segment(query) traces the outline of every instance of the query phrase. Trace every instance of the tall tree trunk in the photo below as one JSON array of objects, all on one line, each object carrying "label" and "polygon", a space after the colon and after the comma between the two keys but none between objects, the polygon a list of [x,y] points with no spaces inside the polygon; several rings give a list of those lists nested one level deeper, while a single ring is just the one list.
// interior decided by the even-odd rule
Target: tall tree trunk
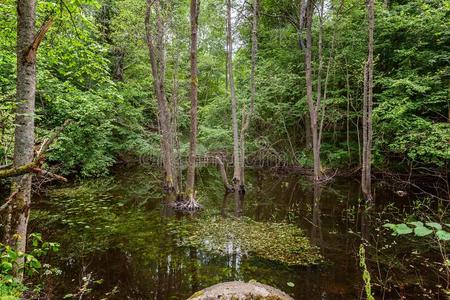
[{"label": "tall tree trunk", "polygon": [[[245,183],[245,136],[247,131],[249,127],[251,118],[254,112],[254,108],[256,93],[256,77],[255,79],[256,71],[258,42],[257,37],[258,22],[258,18],[259,0],[253,0],[253,11],[252,26],[251,39],[252,43],[251,54],[251,74],[250,81],[251,87],[250,106],[249,113],[243,113],[243,119],[242,126],[240,134],[240,151],[241,183],[242,189],[244,189]],[[243,107],[245,112],[245,103]]]},{"label": "tall tree trunk", "polygon": [[174,56],[175,65],[173,70],[172,87],[172,92],[170,104],[170,108],[172,119],[171,118],[172,136],[172,143],[174,151],[174,158],[173,160],[175,173],[177,177],[178,185],[181,187],[183,183],[182,180],[182,161],[180,147],[180,143],[178,133],[178,118],[179,110],[178,101],[179,86],[178,73],[179,67],[180,55],[178,50]]},{"label": "tall tree trunk", "polygon": [[299,17],[297,29],[298,39],[298,45],[301,51],[302,50],[305,48],[305,47],[302,34],[305,20],[305,18],[307,3],[305,3],[305,0],[300,0],[299,7]]},{"label": "tall tree trunk", "polygon": [[311,125],[310,116],[309,112],[304,115],[305,133],[305,147],[308,151],[309,150],[312,148],[312,138]]},{"label": "tall tree trunk", "polygon": [[197,66],[197,39],[198,25],[199,3],[195,0],[191,0],[190,7],[191,38],[190,52],[191,74],[191,86],[190,93],[191,107],[190,111],[191,123],[190,141],[189,158],[187,174],[186,193],[188,200],[193,200],[194,196],[195,174],[197,139],[197,129],[198,125],[197,116],[198,80],[197,75],[198,71]]},{"label": "tall tree trunk", "polygon": [[368,57],[364,72],[364,86],[363,109],[363,150],[362,173],[361,185],[363,194],[366,201],[372,201],[371,184],[371,158],[372,138],[373,134],[372,127],[372,117],[373,95],[373,55],[374,33],[375,22],[374,11],[374,0],[369,0],[367,4],[368,14]]},{"label": "tall tree trunk", "polygon": [[[178,187],[175,168],[173,149],[173,129],[171,125],[171,115],[169,110],[165,91],[164,80],[165,61],[164,56],[164,30],[160,14],[159,0],[147,0],[147,5],[145,17],[146,37],[150,60],[154,91],[156,95],[159,111],[158,116],[161,134],[161,150],[163,158],[164,172],[165,172],[164,185],[165,190],[171,193],[178,193]],[[157,33],[156,42],[156,47],[153,39],[151,15],[152,15],[152,5],[155,4],[156,18],[156,29]]]},{"label": "tall tree trunk", "polygon": [[[297,29],[298,39],[298,45],[301,51],[305,50],[305,45],[303,37],[303,31],[305,23],[307,10],[308,2],[307,0],[301,0],[299,4],[299,17]],[[309,150],[312,146],[312,141],[311,124],[309,112],[304,115],[305,143],[305,148]]]},{"label": "tall tree trunk", "polygon": [[[17,57],[16,108],[14,152],[13,166],[16,168],[29,163],[33,161],[34,135],[35,93],[36,87],[36,62],[35,58],[37,47],[33,49],[35,42],[35,24],[36,4],[35,0],[17,0],[17,14],[18,18],[17,31],[17,46],[16,51]],[[10,232],[9,236],[12,237],[10,243],[16,251],[26,252],[27,229],[31,199],[31,174],[27,174],[15,179],[12,189],[17,189],[16,200],[15,205],[13,205]],[[16,276],[20,281],[23,276],[23,271],[16,270]],[[23,263],[23,259],[20,259],[19,265]]]},{"label": "tall tree trunk", "polygon": [[233,73],[233,55],[231,19],[231,0],[227,0],[227,49],[228,53],[227,58],[228,80],[230,88],[231,105],[232,115],[233,144],[233,160],[234,168],[233,183],[236,191],[239,189],[241,181],[240,176],[241,169],[240,167],[239,138],[238,131],[237,108],[237,102],[235,93],[235,89]]},{"label": "tall tree trunk", "polygon": [[[307,102],[309,110],[313,147],[314,175],[314,181],[316,182],[320,180],[321,174],[320,151],[320,145],[318,129],[318,111],[320,107],[320,96],[318,96],[316,103],[314,103],[313,96],[312,62],[312,22],[314,6],[314,0],[308,0],[307,3],[305,19],[306,27],[306,37],[305,60],[306,94],[307,92]],[[319,42],[319,46],[321,46],[321,42]]]},{"label": "tall tree trunk", "polygon": [[348,159],[349,167],[352,163],[351,155],[350,138],[350,96],[351,98],[350,89],[350,82],[349,77],[348,66],[346,63],[346,98],[347,102],[346,113],[346,139],[347,147]]}]

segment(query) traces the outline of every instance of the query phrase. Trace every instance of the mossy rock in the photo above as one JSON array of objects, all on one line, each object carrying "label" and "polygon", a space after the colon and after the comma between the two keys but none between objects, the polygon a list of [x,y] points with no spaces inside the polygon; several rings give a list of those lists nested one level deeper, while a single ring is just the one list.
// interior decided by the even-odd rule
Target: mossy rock
[{"label": "mossy rock", "polygon": [[197,292],[192,295],[188,300],[260,300],[294,300],[294,299],[282,291],[270,286],[252,280],[248,283],[240,281],[236,281],[221,283],[212,286]]}]

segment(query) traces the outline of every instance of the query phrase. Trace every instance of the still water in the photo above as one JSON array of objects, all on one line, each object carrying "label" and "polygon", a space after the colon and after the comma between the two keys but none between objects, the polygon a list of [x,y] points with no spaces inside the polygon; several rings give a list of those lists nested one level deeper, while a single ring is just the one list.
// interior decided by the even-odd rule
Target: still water
[{"label": "still water", "polygon": [[370,216],[363,213],[358,181],[347,178],[336,178],[314,194],[310,181],[300,174],[279,174],[270,170],[251,170],[247,176],[248,186],[244,200],[235,202],[234,197],[224,197],[223,187],[216,168],[205,168],[200,170],[198,178],[198,198],[208,212],[226,217],[246,216],[261,222],[288,222],[298,225],[319,249],[325,260],[324,264],[307,267],[289,267],[250,255],[244,255],[231,246],[227,254],[220,255],[179,247],[173,235],[171,222],[178,217],[160,202],[162,197],[158,172],[146,167],[119,169],[111,177],[80,182],[51,189],[46,196],[36,199],[32,214],[31,231],[42,233],[46,240],[61,242],[61,251],[48,260],[62,271],[60,275],[39,279],[52,299],[61,299],[70,293],[77,299],[185,299],[198,290],[223,281],[252,279],[277,287],[299,300],[332,299],[361,299],[363,285],[358,254],[362,234],[367,233],[372,246],[368,247],[367,262],[372,274],[373,289],[377,299],[438,299],[440,273],[430,272],[423,262],[431,263],[440,259],[430,252],[428,257],[409,258],[412,251],[411,246],[397,245],[380,225],[388,218],[379,212],[393,211],[398,215],[405,213],[404,208],[413,200],[400,197],[380,184],[376,194],[376,206]]}]

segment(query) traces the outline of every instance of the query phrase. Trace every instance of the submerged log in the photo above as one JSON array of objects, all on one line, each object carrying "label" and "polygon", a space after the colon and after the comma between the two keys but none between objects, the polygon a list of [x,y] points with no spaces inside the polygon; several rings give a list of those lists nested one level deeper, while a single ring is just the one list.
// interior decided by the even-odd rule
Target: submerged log
[{"label": "submerged log", "polygon": [[256,299],[263,300],[261,299],[272,300],[294,300],[294,299],[282,291],[270,286],[252,280],[247,283],[239,281],[228,282],[217,284],[197,292],[187,300],[210,300],[214,299],[233,300],[247,300]]}]

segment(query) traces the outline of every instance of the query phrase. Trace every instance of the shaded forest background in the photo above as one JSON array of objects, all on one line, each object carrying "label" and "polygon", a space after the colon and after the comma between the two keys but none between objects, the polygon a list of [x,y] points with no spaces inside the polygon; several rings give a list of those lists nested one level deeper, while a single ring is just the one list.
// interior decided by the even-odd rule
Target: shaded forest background
[{"label": "shaded forest background", "polygon": [[[97,176],[107,173],[111,166],[118,162],[144,161],[160,156],[160,148],[156,103],[154,99],[144,25],[145,1],[129,0],[101,0],[97,1],[38,1],[38,26],[54,15],[54,23],[40,47],[37,63],[36,124],[38,141],[69,118],[74,121],[65,129],[48,154],[48,163],[56,173]],[[450,156],[450,108],[449,91],[450,33],[448,21],[450,17],[450,2],[436,0],[376,2],[375,57],[373,165],[375,169],[402,172],[446,172]],[[280,1],[262,0],[260,4],[258,37],[257,90],[254,113],[246,141],[247,161],[267,159],[307,168],[312,168],[312,153],[305,85],[304,54],[300,41],[304,38],[299,31],[300,1]],[[361,160],[361,120],[364,64],[367,57],[367,24],[364,2],[350,1],[327,1],[323,19],[323,67],[328,76],[323,78],[324,96],[322,108],[323,122],[321,156],[323,169],[359,167]],[[198,58],[199,118],[198,155],[220,152],[232,153],[231,109],[227,92],[226,67],[226,6],[224,1],[202,0],[200,8]],[[182,156],[187,157],[189,145],[189,1],[165,1],[162,12],[166,33],[166,92],[173,112],[177,115],[178,139]],[[13,147],[15,84],[16,7],[14,0],[3,0],[0,8],[0,165],[11,164]],[[234,67],[239,119],[250,100],[251,33],[251,4],[239,1],[233,8]],[[317,39],[320,21],[313,21],[313,72],[318,72]]]}]

